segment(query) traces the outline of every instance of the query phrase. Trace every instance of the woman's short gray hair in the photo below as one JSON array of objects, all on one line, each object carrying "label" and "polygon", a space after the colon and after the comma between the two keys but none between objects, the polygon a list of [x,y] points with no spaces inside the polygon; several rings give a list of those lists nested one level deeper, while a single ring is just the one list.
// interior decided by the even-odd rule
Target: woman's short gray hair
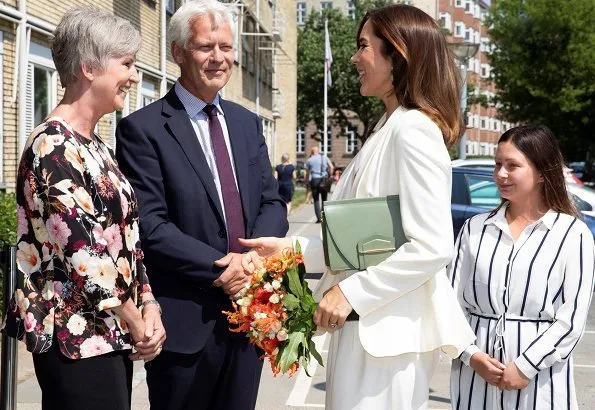
[{"label": "woman's short gray hair", "polygon": [[282,162],[284,162],[288,161],[290,157],[288,153],[284,153],[281,158]]},{"label": "woman's short gray hair", "polygon": [[135,56],[140,47],[141,39],[139,32],[130,22],[107,11],[95,8],[83,7],[78,7],[68,11],[62,18],[55,31],[51,47],[53,59],[62,84],[64,88],[76,82],[81,72],[81,65],[85,64],[93,68],[105,68],[110,58],[118,58],[130,55]]},{"label": "woman's short gray hair", "polygon": [[212,16],[216,25],[228,23],[235,37],[235,24],[232,6],[225,4],[215,0],[202,0],[194,1],[192,0],[187,2],[179,8],[171,18],[168,30],[168,35],[170,42],[185,50],[192,35],[191,26],[197,19],[206,15]]}]

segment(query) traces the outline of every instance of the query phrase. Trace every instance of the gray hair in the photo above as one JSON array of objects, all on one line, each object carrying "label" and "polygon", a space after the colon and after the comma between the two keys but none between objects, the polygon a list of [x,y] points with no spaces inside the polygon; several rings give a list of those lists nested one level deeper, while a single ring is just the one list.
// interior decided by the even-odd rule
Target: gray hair
[{"label": "gray hair", "polygon": [[281,161],[284,162],[288,161],[290,157],[288,153],[284,153],[283,155],[282,153]]},{"label": "gray hair", "polygon": [[93,68],[105,69],[109,58],[118,58],[130,55],[135,56],[140,47],[141,39],[139,32],[130,22],[107,11],[95,8],[83,7],[78,7],[68,11],[62,18],[55,31],[51,46],[52,56],[62,84],[65,87],[71,85],[77,81],[81,72],[81,65],[85,64]]},{"label": "gray hair", "polygon": [[207,15],[212,17],[215,26],[228,23],[235,37],[235,23],[232,8],[233,6],[228,5],[215,0],[200,0],[196,1],[192,0],[187,2],[179,8],[171,18],[167,33],[171,43],[174,43],[181,48],[185,50],[192,36],[191,25],[199,18]]}]

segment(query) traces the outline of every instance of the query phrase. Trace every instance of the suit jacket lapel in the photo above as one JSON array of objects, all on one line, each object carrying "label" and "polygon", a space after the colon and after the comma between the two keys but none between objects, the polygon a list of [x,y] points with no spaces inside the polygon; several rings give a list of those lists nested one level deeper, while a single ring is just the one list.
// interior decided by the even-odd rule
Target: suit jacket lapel
[{"label": "suit jacket lapel", "polygon": [[248,232],[248,225],[247,216],[249,215],[248,202],[250,175],[248,171],[247,145],[246,137],[242,128],[241,123],[234,115],[233,106],[220,98],[220,104],[225,116],[224,116],[229,134],[230,142],[234,161],[236,176],[240,194],[246,227]]},{"label": "suit jacket lapel", "polygon": [[215,205],[221,219],[224,220],[222,208],[212,174],[189,118],[181,102],[175,93],[173,87],[167,94],[163,101],[163,112],[165,116],[169,117],[166,122],[170,132],[182,148],[194,170],[203,184],[212,201]]}]

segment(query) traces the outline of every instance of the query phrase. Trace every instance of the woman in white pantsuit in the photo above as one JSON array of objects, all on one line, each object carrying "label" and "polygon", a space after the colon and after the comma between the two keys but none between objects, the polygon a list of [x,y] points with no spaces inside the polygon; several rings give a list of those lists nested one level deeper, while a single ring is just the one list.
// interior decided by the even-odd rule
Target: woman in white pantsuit
[{"label": "woman in white pantsuit", "polygon": [[[475,339],[446,276],[445,268],[453,252],[453,236],[450,207],[451,169],[447,147],[457,142],[462,124],[459,108],[459,73],[440,28],[432,18],[417,8],[404,5],[391,5],[370,11],[363,18],[358,33],[358,50],[351,60],[358,71],[362,95],[381,98],[386,110],[360,151],[342,175],[332,199],[366,198],[399,195],[402,223],[407,242],[383,262],[362,271],[325,272],[316,292],[323,295],[314,317],[316,325],[333,333],[327,367],[326,409],[334,410],[359,409],[426,409],[428,400],[430,379],[441,350],[454,358]],[[308,272],[324,271],[321,242],[319,238],[300,238]],[[243,242],[265,256],[292,245],[291,239],[261,238]],[[360,316],[358,321],[345,321],[353,309]]]},{"label": "woman in white pantsuit", "polygon": [[566,190],[563,172],[563,159],[553,134],[545,126],[521,126],[506,131],[499,140],[494,175],[503,203],[497,210],[472,217],[463,225],[456,246],[457,252],[449,270],[453,286],[477,338],[452,365],[451,386],[451,401],[454,409],[577,409],[572,362],[572,353],[584,331],[593,291],[594,265],[594,249],[593,236],[586,224],[580,220]]}]

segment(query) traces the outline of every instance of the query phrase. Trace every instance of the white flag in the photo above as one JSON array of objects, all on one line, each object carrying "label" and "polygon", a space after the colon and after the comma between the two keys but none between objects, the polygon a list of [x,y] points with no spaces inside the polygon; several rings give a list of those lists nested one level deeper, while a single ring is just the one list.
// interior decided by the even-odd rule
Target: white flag
[{"label": "white flag", "polygon": [[325,57],[326,71],[328,87],[332,85],[331,70],[332,62],[333,62],[329,36],[328,29],[328,22],[329,21],[325,20]]}]

